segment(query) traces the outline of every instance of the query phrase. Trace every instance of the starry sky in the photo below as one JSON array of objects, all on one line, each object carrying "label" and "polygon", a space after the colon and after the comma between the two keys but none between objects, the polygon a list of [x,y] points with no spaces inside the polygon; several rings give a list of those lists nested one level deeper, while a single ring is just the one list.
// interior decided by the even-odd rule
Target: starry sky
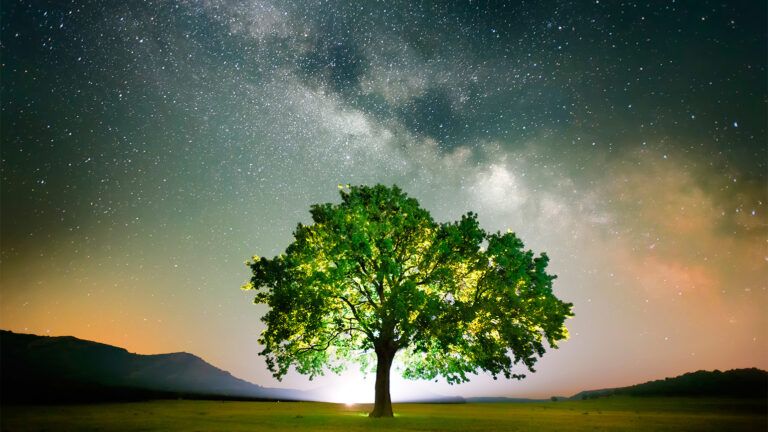
[{"label": "starry sky", "polygon": [[570,339],[538,362],[537,373],[522,381],[494,381],[482,374],[466,384],[394,382],[393,396],[417,387],[438,394],[530,396],[570,395],[582,389],[625,385],[701,369],[768,366],[768,167],[765,2],[678,1],[362,1],[167,0],[163,1],[14,1],[4,2],[0,22],[0,154],[2,162],[0,197],[0,327],[19,332],[75,336],[121,346],[138,353],[187,351],[258,385],[303,388],[374,388],[356,373],[312,381],[293,373],[280,384],[267,373],[257,342],[264,307],[251,304],[252,294],[239,289],[249,276],[244,261],[254,254],[271,257],[285,249],[298,222],[308,222],[310,204],[338,201],[337,184],[398,184],[441,221],[454,220],[467,211],[477,212],[484,229],[516,231],[530,249],[549,253],[557,296],[574,304]]}]

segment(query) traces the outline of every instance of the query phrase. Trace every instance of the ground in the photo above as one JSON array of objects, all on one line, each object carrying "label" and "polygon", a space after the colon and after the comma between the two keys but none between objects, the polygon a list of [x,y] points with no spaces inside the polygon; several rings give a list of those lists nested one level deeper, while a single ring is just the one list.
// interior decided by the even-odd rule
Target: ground
[{"label": "ground", "polygon": [[395,404],[396,417],[389,419],[370,419],[366,415],[371,406],[315,403],[190,401],[158,401],[135,403],[58,406],[3,406],[0,412],[2,431],[219,431],[268,431],[273,432],[302,430],[325,431],[540,431],[768,431],[765,399],[757,400],[614,397],[594,400],[527,403],[450,404]]}]

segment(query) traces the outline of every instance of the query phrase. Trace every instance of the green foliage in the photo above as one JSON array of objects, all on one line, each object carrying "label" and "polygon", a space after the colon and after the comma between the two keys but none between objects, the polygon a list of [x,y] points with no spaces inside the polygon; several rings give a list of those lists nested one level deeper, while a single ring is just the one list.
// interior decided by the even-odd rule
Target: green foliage
[{"label": "green foliage", "polygon": [[400,188],[379,185],[341,188],[341,204],[320,204],[311,206],[312,225],[297,225],[293,242],[284,253],[271,259],[255,257],[248,264],[254,275],[243,288],[256,290],[255,302],[267,304],[271,308],[262,319],[267,326],[260,339],[267,365],[276,378],[282,378],[293,364],[298,372],[314,377],[322,374],[326,367],[338,372],[349,360],[368,365],[370,351],[387,350],[397,352],[406,378],[432,379],[441,374],[450,383],[468,381],[467,374],[482,370],[509,378],[523,378],[511,370],[519,362],[532,372],[536,359],[545,353],[544,341],[553,347],[568,335],[563,321],[572,315],[571,304],[560,301],[552,293],[553,276],[546,272],[548,261],[546,254],[535,257],[513,233],[488,233],[480,227],[475,213],[466,214],[457,222],[439,224]]}]

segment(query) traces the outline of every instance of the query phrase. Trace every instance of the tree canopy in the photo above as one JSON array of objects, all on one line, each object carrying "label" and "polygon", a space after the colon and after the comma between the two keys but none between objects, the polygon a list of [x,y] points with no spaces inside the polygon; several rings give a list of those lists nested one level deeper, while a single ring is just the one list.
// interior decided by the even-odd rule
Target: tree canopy
[{"label": "tree canopy", "polygon": [[559,300],[552,292],[553,275],[547,273],[548,256],[544,253],[535,256],[514,233],[488,233],[480,227],[475,213],[468,213],[455,222],[437,223],[419,203],[394,185],[340,187],[341,202],[311,205],[312,225],[298,224],[293,241],[282,254],[270,259],[255,256],[247,264],[254,274],[243,288],[256,290],[255,303],[265,303],[271,308],[261,319],[267,325],[259,340],[269,370],[280,380],[293,365],[298,372],[314,377],[328,369],[339,372],[351,360],[368,367],[375,353],[377,376],[373,416],[392,416],[388,376],[395,354],[402,365],[402,375],[410,379],[431,379],[442,375],[450,384],[468,381],[468,374],[486,371],[494,377],[519,378],[526,376],[512,370],[519,363],[532,372],[537,359],[545,353],[545,342],[553,348],[568,335],[563,322],[572,315],[572,305]]}]

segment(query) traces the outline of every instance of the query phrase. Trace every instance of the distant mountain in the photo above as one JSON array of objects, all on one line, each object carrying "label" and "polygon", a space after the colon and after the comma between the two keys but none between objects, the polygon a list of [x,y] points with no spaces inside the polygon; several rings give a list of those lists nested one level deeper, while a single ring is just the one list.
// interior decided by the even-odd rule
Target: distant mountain
[{"label": "distant mountain", "polygon": [[141,355],[130,353],[125,349],[72,337],[47,337],[0,330],[0,398],[5,402],[68,402],[146,399],[150,398],[187,397],[210,397],[285,400],[308,399],[302,392],[295,390],[265,388],[237,378],[228,373],[209,364],[197,356],[187,353],[179,353],[152,355]]},{"label": "distant mountain", "polygon": [[653,381],[626,387],[584,391],[574,395],[569,399],[587,399],[615,395],[644,396],[700,396],[723,397],[768,397],[768,372],[755,368],[736,369],[723,372],[718,370],[712,371],[700,371],[688,373],[676,377]]},{"label": "distant mountain", "polygon": [[550,399],[541,399],[519,398],[508,397],[498,396],[490,396],[486,397],[471,397],[465,398],[467,403],[508,403],[512,402],[516,403],[539,402],[546,401]]},{"label": "distant mountain", "polygon": [[395,399],[392,400],[399,403],[419,403],[442,404],[460,404],[467,403],[468,400],[460,396],[446,396],[422,391],[422,393],[413,396]]}]

